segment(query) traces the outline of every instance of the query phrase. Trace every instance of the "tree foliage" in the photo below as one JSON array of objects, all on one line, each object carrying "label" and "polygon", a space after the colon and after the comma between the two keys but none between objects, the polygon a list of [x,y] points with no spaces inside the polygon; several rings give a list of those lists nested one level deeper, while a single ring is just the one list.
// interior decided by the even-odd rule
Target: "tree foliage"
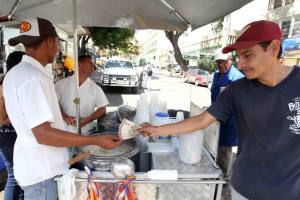
[{"label": "tree foliage", "polygon": [[212,30],[214,33],[218,33],[222,31],[223,27],[224,17],[222,17],[220,18],[212,23],[211,22]]},{"label": "tree foliage", "polygon": [[100,49],[104,49],[109,50],[109,51],[111,55],[122,54],[133,54],[137,55],[139,52],[139,47],[137,41],[134,40],[134,37],[135,31],[131,29],[125,28],[114,28],[94,27],[90,27],[87,29],[89,29],[91,36],[96,46],[99,46]]}]

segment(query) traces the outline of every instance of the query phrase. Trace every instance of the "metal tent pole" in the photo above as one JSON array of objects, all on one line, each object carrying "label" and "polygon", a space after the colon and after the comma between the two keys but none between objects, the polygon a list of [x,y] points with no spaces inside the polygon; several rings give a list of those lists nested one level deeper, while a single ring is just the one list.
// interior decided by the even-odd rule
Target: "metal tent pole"
[{"label": "metal tent pole", "polygon": [[75,80],[76,84],[75,91],[75,97],[74,101],[76,108],[76,122],[78,134],[81,134],[80,117],[80,107],[79,88],[79,78],[78,59],[78,44],[77,25],[77,4],[76,0],[72,0],[72,4],[73,8],[72,10],[73,18],[73,55],[75,63]]}]

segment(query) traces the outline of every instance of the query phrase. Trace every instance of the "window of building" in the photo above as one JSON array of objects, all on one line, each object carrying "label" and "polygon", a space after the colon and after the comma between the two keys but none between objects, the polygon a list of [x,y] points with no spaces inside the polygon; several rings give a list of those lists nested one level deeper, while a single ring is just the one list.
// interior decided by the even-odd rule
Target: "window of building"
[{"label": "window of building", "polygon": [[300,19],[299,19],[295,21],[293,29],[293,34],[292,35],[293,37],[298,36],[300,36]]},{"label": "window of building", "polygon": [[283,38],[287,38],[289,35],[290,25],[291,21],[284,21],[283,20],[282,25]]},{"label": "window of building", "polygon": [[285,5],[288,5],[294,3],[294,0],[285,0]]},{"label": "window of building", "polygon": [[278,8],[282,6],[282,0],[275,0],[274,3],[274,9]]}]

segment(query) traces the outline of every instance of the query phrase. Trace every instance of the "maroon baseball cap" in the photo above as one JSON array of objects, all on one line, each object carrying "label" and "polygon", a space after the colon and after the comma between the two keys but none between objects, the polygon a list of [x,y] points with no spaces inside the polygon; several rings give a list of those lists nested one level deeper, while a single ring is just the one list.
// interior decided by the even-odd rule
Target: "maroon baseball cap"
[{"label": "maroon baseball cap", "polygon": [[20,43],[24,44],[26,47],[26,45],[30,45],[38,42],[42,40],[45,36],[49,36],[58,37],[58,35],[55,29],[55,28],[51,22],[45,19],[39,18],[33,18],[22,21],[20,25],[20,35],[16,37],[12,38],[8,40],[9,45],[14,46]]},{"label": "maroon baseball cap", "polygon": [[261,20],[259,21],[255,21],[245,26],[236,40],[235,43],[223,48],[222,52],[224,53],[228,53],[237,49],[246,48],[250,47],[256,44],[258,44],[262,42],[272,41],[272,40],[276,39],[280,41],[282,40],[282,32],[280,28],[277,23],[270,21],[265,20]]}]

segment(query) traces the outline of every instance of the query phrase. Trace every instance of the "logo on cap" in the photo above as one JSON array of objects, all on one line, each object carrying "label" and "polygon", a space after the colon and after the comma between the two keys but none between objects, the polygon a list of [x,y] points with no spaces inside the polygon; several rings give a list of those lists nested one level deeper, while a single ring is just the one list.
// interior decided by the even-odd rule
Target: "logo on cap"
[{"label": "logo on cap", "polygon": [[28,32],[31,28],[31,24],[29,22],[25,21],[23,21],[20,26],[20,33]]}]

